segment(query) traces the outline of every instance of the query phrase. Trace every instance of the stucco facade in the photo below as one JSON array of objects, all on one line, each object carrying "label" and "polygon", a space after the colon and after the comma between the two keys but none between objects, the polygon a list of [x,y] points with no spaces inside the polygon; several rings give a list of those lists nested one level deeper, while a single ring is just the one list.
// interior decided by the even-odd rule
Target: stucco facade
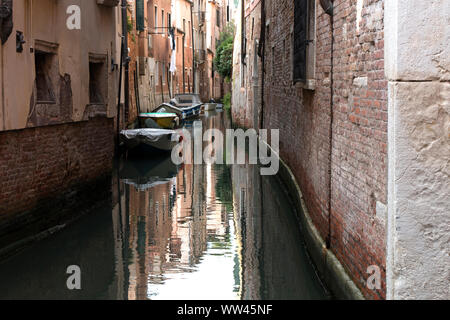
[{"label": "stucco facade", "polygon": [[[116,92],[117,72],[111,68],[112,58],[116,58],[116,12],[114,7],[100,5],[95,1],[63,1],[45,0],[39,1],[14,1],[13,10],[13,32],[6,43],[1,46],[0,57],[2,62],[1,77],[2,90],[0,102],[0,130],[14,130],[51,124],[58,124],[86,120],[97,114],[114,118],[116,111]],[[98,103],[89,99],[90,68],[97,63],[99,78],[98,88],[102,101]],[[43,65],[43,71],[47,72],[47,88],[37,88],[50,91],[50,96],[41,98],[36,90],[36,61]],[[71,14],[67,13],[69,7],[74,5],[80,8],[81,29],[70,30],[66,24]],[[16,31],[23,32],[23,51],[19,53],[16,49]]]},{"label": "stucco facade", "polygon": [[76,209],[79,199],[88,194],[94,203],[102,195],[91,191],[97,185],[102,185],[110,172],[114,153],[115,121],[117,111],[118,69],[120,53],[120,12],[117,1],[12,0],[10,20],[11,28],[5,29],[2,24],[2,44],[0,48],[0,172],[3,178],[0,182],[0,247],[55,226],[63,219],[71,220],[65,206]]}]

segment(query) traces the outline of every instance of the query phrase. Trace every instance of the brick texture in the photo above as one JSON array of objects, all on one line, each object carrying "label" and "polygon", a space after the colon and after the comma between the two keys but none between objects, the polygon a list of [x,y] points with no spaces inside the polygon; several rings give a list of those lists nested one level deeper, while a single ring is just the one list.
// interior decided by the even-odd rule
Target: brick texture
[{"label": "brick texture", "polygon": [[[370,299],[385,299],[385,220],[376,215],[376,202],[386,204],[387,172],[387,83],[384,77],[384,47],[383,0],[362,0],[362,10],[358,10],[356,0],[335,0],[333,54],[331,42],[332,37],[330,17],[324,13],[317,0],[316,39],[315,90],[307,90],[292,82],[292,28],[294,21],[294,0],[266,0],[266,15],[270,22],[267,29],[265,48],[264,127],[268,129],[280,129],[280,154],[293,170],[300,185],[310,214],[323,239],[328,237],[331,222],[331,249],[366,297]],[[382,290],[369,290],[366,285],[368,276],[367,268],[372,265],[380,266],[382,275]],[[333,114],[331,114],[331,85],[333,85]],[[329,203],[331,203],[331,221],[329,217]]]},{"label": "brick texture", "polygon": [[[0,230],[6,225],[11,225],[11,221],[17,220],[16,229],[33,220],[31,216],[34,211],[45,208],[50,211],[52,206],[57,205],[52,201],[69,201],[76,198],[72,195],[79,193],[82,185],[87,185],[105,175],[111,175],[114,147],[113,119],[95,118],[90,121],[4,132],[0,133],[0,196]],[[91,190],[95,195],[96,190]],[[29,212],[30,217],[26,217]]]}]

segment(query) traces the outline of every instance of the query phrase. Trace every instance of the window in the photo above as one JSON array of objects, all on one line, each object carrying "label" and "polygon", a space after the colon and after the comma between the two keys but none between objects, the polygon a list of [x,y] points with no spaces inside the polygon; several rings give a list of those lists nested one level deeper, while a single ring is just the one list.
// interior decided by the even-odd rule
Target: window
[{"label": "window", "polygon": [[167,15],[167,19],[168,27],[170,28],[172,24],[171,18],[171,14],[169,12]]},{"label": "window", "polygon": [[[165,20],[164,20],[165,18],[165,14],[163,9],[161,12],[161,25],[164,29],[165,25]],[[163,38],[165,34],[165,32],[167,30],[163,29],[161,30]]]},{"label": "window", "polygon": [[217,19],[216,23],[219,28],[220,26],[220,11],[218,8],[216,11],[216,21]]},{"label": "window", "polygon": [[155,29],[158,28],[158,10],[157,6],[155,6],[154,21],[154,25]]},{"label": "window", "polygon": [[89,61],[89,94],[90,104],[105,104],[106,88],[107,84],[106,83],[106,72],[105,63],[97,60],[95,61]]},{"label": "window", "polygon": [[185,47],[187,47],[187,41],[185,41],[186,33],[186,22],[184,18],[183,20],[183,34],[184,32],[183,38],[183,42]]},{"label": "window", "polygon": [[54,72],[56,56],[54,54],[41,51],[36,51],[35,55],[36,87],[37,103],[44,104],[52,104],[56,103],[56,102],[53,84],[51,79]]},{"label": "window", "polygon": [[294,83],[302,83],[304,88],[313,90],[315,87],[315,50],[316,46],[315,42],[316,18],[315,1],[309,0],[295,0],[294,19],[294,29],[291,35],[292,39],[291,43],[292,47],[291,51],[292,55],[293,71],[293,79]]},{"label": "window", "polygon": [[164,61],[162,64],[162,79],[164,84],[166,80],[166,75],[165,71],[166,69]]},{"label": "window", "polygon": [[144,0],[136,0],[136,30],[139,31],[144,31],[145,26],[144,19]]},{"label": "window", "polygon": [[188,41],[188,45],[191,46],[191,36],[190,38],[191,32],[191,23],[192,22],[188,21],[188,36],[189,34]]},{"label": "window", "polygon": [[306,51],[308,43],[307,39],[308,33],[307,34],[308,24],[308,0],[295,0],[294,17],[294,51],[293,62],[294,64],[293,69],[294,73],[293,77],[294,82],[306,82]]}]

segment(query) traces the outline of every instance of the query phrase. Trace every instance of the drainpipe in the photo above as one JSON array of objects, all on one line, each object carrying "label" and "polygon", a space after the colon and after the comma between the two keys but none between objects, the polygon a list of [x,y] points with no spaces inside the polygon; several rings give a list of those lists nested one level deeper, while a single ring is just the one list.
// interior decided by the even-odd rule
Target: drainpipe
[{"label": "drainpipe", "polygon": [[127,8],[127,0],[122,0],[121,6],[122,20],[122,31],[120,63],[119,82],[118,92],[117,113],[117,127],[116,145],[117,154],[119,155],[120,131],[120,114],[122,83],[123,67],[125,66],[124,92],[125,96],[125,101],[124,106],[126,111],[128,107],[129,95],[129,81],[128,77],[129,73],[129,69],[128,60],[129,62],[128,53],[128,39],[127,35],[128,31]]},{"label": "drainpipe", "polygon": [[[116,145],[116,155],[119,156],[119,152],[120,148],[119,149],[120,139],[120,111],[122,87],[122,79],[123,73],[122,75],[123,67],[123,54],[121,54],[120,61],[119,83],[118,88],[118,92],[117,113],[117,124]],[[124,47],[124,42],[123,37],[122,35],[121,52],[122,53],[123,53]]]},{"label": "drainpipe", "polygon": [[127,7],[127,0],[122,0],[122,27],[124,46],[122,54],[123,54],[123,61],[125,69],[124,90],[124,95],[125,99],[124,104],[124,109],[129,111],[129,98],[130,100],[129,93],[129,62],[130,60],[128,46],[128,30]]},{"label": "drainpipe", "polygon": [[187,93],[186,92],[185,90],[186,86],[185,71],[185,33],[183,33],[182,40],[182,65],[183,71],[182,69],[183,75],[183,94]]},{"label": "drainpipe", "polygon": [[[119,82],[119,92],[121,92],[122,68],[125,67],[124,86],[124,98],[125,96],[124,107],[127,111],[129,107],[129,67],[128,44],[128,31],[127,8],[127,0],[122,0],[121,6],[122,14],[122,36],[121,55],[120,74],[121,76]],[[117,129],[120,133],[120,120],[119,122],[120,114],[120,94],[119,94],[117,122],[118,127]]]},{"label": "drainpipe", "polygon": [[332,162],[333,140],[334,111],[334,57],[333,53],[334,49],[334,37],[333,0],[320,0],[320,4],[323,9],[330,17],[331,41],[331,59],[330,82],[330,137],[329,166],[329,187],[328,210],[328,218],[329,216],[328,234],[326,238],[326,245],[327,249],[331,249],[332,227],[331,221],[332,217],[331,208],[332,186]]},{"label": "drainpipe", "polygon": [[261,82],[262,80],[261,91],[261,114],[259,124],[261,130],[264,126],[264,109],[265,105],[264,98],[265,74],[265,51],[266,31],[265,33],[266,27],[266,17],[265,0],[261,0],[261,20],[260,41],[258,50],[258,54],[261,59],[262,71],[262,77]]},{"label": "drainpipe", "polygon": [[192,49],[193,57],[192,55],[193,69],[193,92],[195,95],[196,91],[196,75],[195,56],[195,48],[194,29],[193,11],[193,7],[194,5],[192,2],[190,7],[191,19],[191,25],[192,45]]},{"label": "drainpipe", "polygon": [[331,16],[333,15],[333,9],[334,9],[333,5],[333,1],[331,0],[320,0],[320,4],[321,6],[325,12],[326,13]]}]

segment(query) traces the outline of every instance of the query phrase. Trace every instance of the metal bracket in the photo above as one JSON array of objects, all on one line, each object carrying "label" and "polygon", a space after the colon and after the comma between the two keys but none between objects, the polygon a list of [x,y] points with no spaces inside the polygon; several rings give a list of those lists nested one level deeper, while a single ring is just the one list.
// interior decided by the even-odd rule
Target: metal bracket
[{"label": "metal bracket", "polygon": [[16,31],[16,52],[21,53],[23,52],[23,44],[27,42],[24,40],[24,36],[22,32],[20,31]]}]

